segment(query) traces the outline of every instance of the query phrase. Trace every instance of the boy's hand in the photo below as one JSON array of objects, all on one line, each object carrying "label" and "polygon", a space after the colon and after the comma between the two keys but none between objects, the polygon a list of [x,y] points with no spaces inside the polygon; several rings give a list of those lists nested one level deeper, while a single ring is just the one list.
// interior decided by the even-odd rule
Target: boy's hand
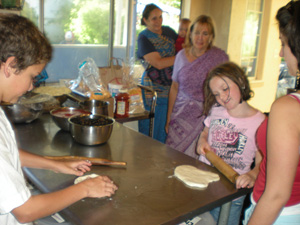
[{"label": "boy's hand", "polygon": [[82,183],[76,184],[79,185],[84,185],[87,189],[88,190],[87,197],[95,198],[108,197],[112,196],[118,188],[113,182],[113,181],[106,176],[99,176],[95,178],[91,178],[81,182]]},{"label": "boy's hand", "polygon": [[80,176],[84,175],[84,173],[91,170],[90,167],[93,164],[89,161],[81,160],[75,160],[73,161],[56,161],[56,165],[57,165],[54,170],[55,172],[69,174]]}]

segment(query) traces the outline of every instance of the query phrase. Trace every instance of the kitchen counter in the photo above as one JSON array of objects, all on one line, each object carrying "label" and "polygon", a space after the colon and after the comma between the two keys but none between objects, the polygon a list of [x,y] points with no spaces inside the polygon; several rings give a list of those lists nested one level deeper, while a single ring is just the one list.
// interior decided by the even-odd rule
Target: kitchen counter
[{"label": "kitchen counter", "polygon": [[[60,212],[63,217],[74,224],[94,225],[98,224],[112,225],[143,224],[147,225],[162,224],[177,224],[230,201],[249,192],[249,189],[236,190],[234,186],[222,174],[220,181],[211,183],[206,190],[199,190],[188,187],[172,175],[176,166],[186,164],[192,165],[201,169],[218,173],[216,169],[183,154],[149,137],[125,127],[119,123],[115,123],[111,137],[106,144],[95,146],[86,146],[76,143],[68,132],[62,131],[53,123],[51,117],[45,113],[42,117],[29,124],[18,124],[14,126],[19,147],[36,154],[53,156],[72,155],[103,158],[115,161],[122,161],[127,162],[127,167],[113,166],[94,166],[88,174],[93,173],[109,176],[119,188],[115,195],[110,198],[93,199],[89,198],[79,201]],[[25,173],[29,180],[41,191],[47,193],[67,187],[73,184],[76,176],[63,174],[58,174],[51,171],[25,168]]]}]

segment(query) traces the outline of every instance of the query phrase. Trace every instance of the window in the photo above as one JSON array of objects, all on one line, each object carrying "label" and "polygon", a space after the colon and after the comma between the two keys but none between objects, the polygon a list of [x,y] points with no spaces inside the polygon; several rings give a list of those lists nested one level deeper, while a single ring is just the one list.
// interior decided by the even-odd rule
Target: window
[{"label": "window", "polygon": [[[48,82],[56,82],[60,79],[73,79],[78,77],[78,64],[88,57],[93,58],[99,67],[104,67],[109,65],[109,57],[116,57],[125,59],[129,53],[128,48],[132,46],[129,42],[130,36],[128,29],[133,14],[129,12],[129,7],[133,5],[131,0],[60,0],[26,0],[21,15],[31,19],[49,39],[53,47],[53,58],[46,68],[49,77]],[[114,4],[113,11],[111,6]],[[114,28],[113,32],[110,28]]]},{"label": "window", "polygon": [[[49,75],[48,82],[56,82],[60,79],[74,79],[78,77],[78,67],[80,63],[88,57],[93,58],[99,67],[104,67],[108,66],[111,57],[116,57],[125,60],[130,59],[135,56],[136,34],[136,25],[140,10],[139,5],[149,4],[149,0],[139,0],[137,4],[135,0],[35,0],[26,0],[21,14],[34,22],[47,37],[50,41],[53,47],[53,57],[50,63],[46,66],[46,70]],[[177,31],[178,27],[178,17],[180,13],[180,0],[159,0],[158,5],[167,11],[165,18],[164,24],[171,26]]]},{"label": "window", "polygon": [[264,0],[248,0],[247,8],[247,12],[245,24],[244,28],[242,44],[241,65],[245,72],[248,77],[255,77],[258,53],[259,42],[260,38],[260,34],[262,18]]}]

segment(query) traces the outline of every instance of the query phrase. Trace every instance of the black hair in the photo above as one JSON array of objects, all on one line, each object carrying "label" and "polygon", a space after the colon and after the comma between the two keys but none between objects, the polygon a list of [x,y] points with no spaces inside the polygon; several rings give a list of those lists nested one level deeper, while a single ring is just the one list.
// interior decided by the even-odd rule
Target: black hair
[{"label": "black hair", "polygon": [[148,19],[150,14],[154,9],[158,9],[162,11],[158,6],[152,3],[147,5],[146,5],[143,11],[142,17],[141,20],[141,25],[145,25],[144,26],[146,25],[143,19],[145,18],[146,20]]},{"label": "black hair", "polygon": [[296,58],[298,62],[298,69],[300,69],[300,1],[291,1],[285,6],[280,8],[277,13],[276,18],[279,23],[279,29],[281,33],[286,39],[291,51]]}]

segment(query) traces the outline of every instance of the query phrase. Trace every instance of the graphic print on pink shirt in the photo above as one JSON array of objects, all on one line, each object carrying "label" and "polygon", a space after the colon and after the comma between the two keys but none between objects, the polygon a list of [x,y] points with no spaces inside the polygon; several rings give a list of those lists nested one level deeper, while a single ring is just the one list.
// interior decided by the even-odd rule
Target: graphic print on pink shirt
[{"label": "graphic print on pink shirt", "polygon": [[243,156],[241,156],[244,152],[247,141],[247,136],[243,134],[245,134],[247,130],[246,128],[236,129],[234,124],[229,123],[229,119],[219,119],[215,120],[212,120],[210,130],[211,137],[210,135],[212,145],[211,146],[214,151],[219,156],[226,162],[231,165],[234,169],[244,170],[246,166],[243,162]]}]

